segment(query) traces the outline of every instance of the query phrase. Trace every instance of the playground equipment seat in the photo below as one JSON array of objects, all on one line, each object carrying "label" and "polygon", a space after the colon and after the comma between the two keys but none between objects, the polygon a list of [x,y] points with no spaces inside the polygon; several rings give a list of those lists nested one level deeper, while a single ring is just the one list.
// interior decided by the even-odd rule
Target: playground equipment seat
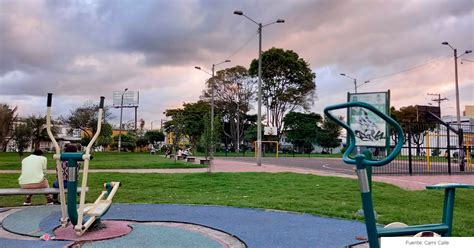
[{"label": "playground equipment seat", "polygon": [[[67,188],[70,189],[67,200],[67,205],[66,207],[65,190],[63,183],[59,183],[61,207],[61,226],[66,227],[69,219],[74,226],[74,229],[77,235],[82,235],[91,227],[100,224],[100,219],[109,209],[112,203],[112,199],[120,186],[120,182],[111,182],[104,185],[105,189],[93,204],[85,204],[85,200],[87,185],[89,162],[92,158],[90,151],[92,147],[99,135],[101,130],[101,124],[103,113],[104,97],[100,98],[97,126],[97,131],[87,146],[84,154],[80,152],[65,152],[61,153],[59,146],[54,137],[51,130],[51,112],[52,94],[48,92],[47,109],[47,132],[55,148],[56,152],[53,157],[56,161],[59,182],[63,182],[63,170],[61,165],[61,161],[68,161],[68,167],[69,177],[67,181]],[[79,173],[77,166],[77,161],[84,161],[81,191],[79,205],[77,209],[77,199],[76,192],[78,183],[75,176]]]},{"label": "playground equipment seat", "polygon": [[[456,184],[439,184],[425,187],[428,189],[445,189],[443,214],[441,223],[409,226],[402,223],[394,223],[385,227],[379,226],[376,223],[371,192],[371,178],[367,171],[371,171],[371,166],[383,166],[391,162],[400,152],[404,142],[404,137],[403,130],[397,122],[371,105],[363,102],[348,102],[346,103],[325,107],[324,112],[326,116],[347,130],[348,140],[348,147],[343,156],[343,161],[348,164],[355,164],[360,188],[366,226],[370,248],[380,248],[379,237],[387,237],[415,235],[421,232],[433,232],[445,236],[450,236],[452,232],[452,220],[453,216],[455,192],[456,188],[474,188],[474,185]],[[363,154],[356,154],[353,158],[349,156],[353,153],[356,146],[356,140],[354,131],[345,123],[332,115],[330,111],[341,109],[350,108],[352,107],[359,107],[368,109],[394,127],[397,134],[397,142],[395,147],[388,156],[381,160],[377,161],[372,160]]]}]

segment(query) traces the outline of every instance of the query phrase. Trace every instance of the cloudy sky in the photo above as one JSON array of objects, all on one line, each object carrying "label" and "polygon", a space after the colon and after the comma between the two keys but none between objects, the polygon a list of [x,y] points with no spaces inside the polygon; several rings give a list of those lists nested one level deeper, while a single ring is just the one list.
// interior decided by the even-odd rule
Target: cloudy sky
[{"label": "cloudy sky", "polygon": [[[353,80],[339,75],[342,71],[360,82],[371,81],[357,89],[361,91],[391,91],[391,105],[398,107],[432,102],[428,93],[439,93],[450,100],[442,103],[442,115],[455,114],[455,92],[453,51],[440,43],[446,40],[461,53],[474,49],[474,0],[387,0],[383,1],[371,0],[257,0],[253,1],[209,0],[116,0],[112,1],[86,0],[80,1],[0,0],[0,103],[18,106],[20,115],[45,114],[46,92],[54,92],[53,111],[54,116],[67,114],[69,110],[82,105],[88,100],[97,101],[101,95],[106,96],[106,105],[112,105],[112,92],[126,89],[141,92],[137,118],[145,119],[147,127],[158,124],[165,109],[179,107],[184,102],[196,102],[209,75],[193,68],[197,65],[210,71],[212,65],[229,58],[232,62],[221,65],[217,69],[238,65],[249,67],[250,61],[258,56],[258,43],[257,26],[243,17],[232,14],[234,10],[240,10],[258,22],[265,24],[280,18],[286,22],[265,27],[263,33],[263,50],[275,47],[293,50],[308,62],[316,74],[317,96],[312,111],[320,113],[326,105],[345,101],[347,92],[354,90]],[[463,56],[458,68],[461,112],[465,105],[474,105],[474,57],[473,53]],[[133,109],[124,110],[124,120],[133,120]],[[118,122],[119,110],[114,110],[114,122]]]}]

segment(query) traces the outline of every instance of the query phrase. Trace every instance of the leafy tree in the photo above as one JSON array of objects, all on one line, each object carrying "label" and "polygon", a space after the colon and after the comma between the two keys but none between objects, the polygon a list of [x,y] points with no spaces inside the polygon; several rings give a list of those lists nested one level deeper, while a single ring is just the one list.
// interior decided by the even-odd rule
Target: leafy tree
[{"label": "leafy tree", "polygon": [[40,142],[45,140],[49,140],[49,137],[47,133],[46,124],[46,116],[41,117],[41,116],[30,115],[26,120],[27,125],[31,130],[31,140],[34,151],[35,150],[39,149],[40,145]]},{"label": "leafy tree", "polygon": [[220,138],[220,134],[216,130],[220,130],[220,121],[219,123],[220,116],[215,116],[214,121],[214,131],[215,132],[211,133],[210,119],[210,114],[206,113],[203,120],[202,120],[204,124],[204,131],[201,138],[201,143],[204,149],[205,157],[207,160],[209,157],[213,146],[215,150],[217,147],[217,142]]},{"label": "leafy tree", "polygon": [[[137,146],[136,141],[137,143],[137,137],[135,133],[130,131],[127,133],[123,133],[121,136],[121,149],[130,151],[134,151],[136,146]],[[119,136],[114,136],[114,147],[117,146],[118,148],[118,142]]]},{"label": "leafy tree", "polygon": [[[101,132],[97,139],[96,145],[99,146],[101,146],[108,147],[108,146],[113,144],[113,137],[112,139],[113,130],[112,126],[108,123],[103,123],[101,127]],[[96,131],[95,129],[94,132]]]},{"label": "leafy tree", "polygon": [[9,140],[13,137],[11,136],[13,129],[13,123],[16,121],[17,117],[16,113],[17,107],[11,108],[9,105],[5,104],[0,104],[0,147],[5,153]]},{"label": "leafy tree", "polygon": [[[411,105],[409,106],[402,107],[397,111],[393,106],[391,109],[391,116],[399,123],[403,130],[405,134],[405,139],[417,146],[416,147],[417,156],[420,156],[421,152],[421,146],[424,142],[427,130],[433,130],[436,126],[436,124],[427,119],[422,115],[418,115],[417,107]],[[407,137],[410,133],[410,137]]]},{"label": "leafy tree", "polygon": [[[267,123],[272,126],[276,127],[278,140],[280,138],[283,125],[283,118],[288,112],[292,112],[298,109],[308,110],[313,103],[313,98],[316,87],[315,82],[316,75],[312,72],[308,63],[297,55],[294,51],[275,48],[271,48],[262,54],[262,103],[267,109]],[[249,71],[251,76],[257,76],[258,72],[258,59],[254,59],[251,63]]]},{"label": "leafy tree", "polygon": [[204,122],[202,121],[203,117],[210,112],[210,105],[206,102],[201,100],[196,103],[184,103],[183,105],[184,107],[182,115],[182,119],[184,127],[184,133],[188,138],[191,144],[193,150],[194,150],[199,139],[204,131]]},{"label": "leafy tree", "polygon": [[[339,138],[339,137],[341,133],[342,127],[337,124],[333,121],[328,118],[324,118],[320,132],[319,132],[317,140],[319,145],[323,148],[323,152],[332,153],[331,149],[339,146],[341,142]],[[343,119],[342,115],[338,118],[343,121]]]},{"label": "leafy tree", "polygon": [[155,144],[158,142],[162,142],[165,140],[165,136],[163,132],[162,131],[152,130],[147,132],[146,132],[144,136],[150,144]]},{"label": "leafy tree", "polygon": [[314,113],[308,113],[308,114],[296,112],[290,112],[284,117],[285,129],[287,133],[287,140],[291,142],[298,150],[302,150],[306,147],[312,147],[312,144],[316,142],[320,131],[318,124],[322,119],[321,115]]},{"label": "leafy tree", "polygon": [[[91,138],[92,134],[90,131],[91,129],[95,131],[97,126],[98,110],[99,106],[90,102],[86,102],[84,105],[75,109],[71,110],[68,116],[60,116],[61,121],[69,127],[70,134],[75,129],[80,129],[86,138]],[[112,117],[108,110],[108,108],[104,107],[104,120],[107,120]]]},{"label": "leafy tree", "polygon": [[148,145],[149,143],[147,139],[145,137],[141,136],[137,138],[136,142],[136,146],[140,148],[140,150],[144,147]]},{"label": "leafy tree", "polygon": [[[184,115],[183,114],[184,110],[182,109],[169,109],[165,111],[165,116],[171,118],[171,120],[165,122],[164,125],[164,129],[165,129],[167,133],[172,134],[170,135],[171,139],[171,143],[172,151],[174,154],[178,148],[181,139],[185,133]],[[177,159],[175,155],[175,160]]]},{"label": "leafy tree", "polygon": [[28,126],[27,124],[21,124],[16,126],[13,132],[13,138],[15,142],[18,153],[21,158],[23,155],[24,150],[28,147],[31,140],[32,135],[32,131],[31,130]]},{"label": "leafy tree", "polygon": [[237,149],[237,141],[241,141],[243,136],[245,123],[243,118],[250,109],[250,100],[254,90],[254,82],[251,78],[246,68],[242,66],[236,66],[234,67],[218,71],[215,77],[208,80],[207,88],[202,97],[208,99],[211,97],[211,86],[214,85],[215,105],[225,125],[223,125],[222,134],[232,140],[233,148]]}]

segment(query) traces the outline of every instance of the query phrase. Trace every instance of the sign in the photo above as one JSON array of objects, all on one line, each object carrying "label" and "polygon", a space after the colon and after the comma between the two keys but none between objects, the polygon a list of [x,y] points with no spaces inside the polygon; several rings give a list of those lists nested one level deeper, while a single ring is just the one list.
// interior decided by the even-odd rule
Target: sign
[{"label": "sign", "polygon": [[[348,110],[348,119],[350,127],[354,131],[356,138],[356,146],[385,147],[389,136],[388,131],[388,127],[385,121],[371,111],[364,108],[355,107]],[[383,113],[388,114],[389,104],[389,92],[372,92],[368,93],[358,93],[354,94],[350,93],[348,95],[348,100],[351,102],[357,101],[369,103],[379,110]]]},{"label": "sign", "polygon": [[[121,107],[119,106],[128,107],[133,107],[138,106],[139,102],[139,92],[137,91],[125,91],[127,92],[120,91],[116,91],[114,92],[113,93],[113,106],[116,107]],[[122,102],[122,93],[123,95],[123,105],[121,104]]]}]

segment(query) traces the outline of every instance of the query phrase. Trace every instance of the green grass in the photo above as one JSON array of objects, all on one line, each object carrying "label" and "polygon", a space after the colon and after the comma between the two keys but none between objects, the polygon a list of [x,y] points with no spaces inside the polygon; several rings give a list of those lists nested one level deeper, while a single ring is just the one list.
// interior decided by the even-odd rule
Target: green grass
[{"label": "green grass", "polygon": [[[300,212],[347,219],[356,219],[355,212],[361,208],[360,196],[356,180],[343,178],[287,173],[226,173],[158,174],[90,173],[89,182],[90,191],[87,196],[87,201],[92,202],[99,194],[103,181],[120,181],[124,184],[117,193],[114,201],[120,203],[169,203],[222,205],[251,208],[273,209]],[[436,223],[440,221],[442,215],[443,191],[439,190],[407,191],[391,185],[374,182],[374,203],[377,212],[380,216],[377,222],[385,224],[396,221],[400,221],[409,224],[417,224]],[[458,190],[456,200],[454,219],[454,236],[474,236],[474,190]],[[0,188],[18,187],[17,182],[18,174],[0,174]],[[22,204],[23,196],[2,196],[0,200],[0,206],[13,206]],[[44,196],[36,196],[32,198],[34,204],[45,204]],[[51,182],[55,175],[49,175]]]},{"label": "green grass", "polygon": [[[161,168],[203,168],[207,166],[177,161],[157,155],[151,155],[147,153],[132,153],[102,152],[92,153],[93,158],[90,162],[90,169],[124,169]],[[21,160],[17,153],[10,153],[0,152],[0,170],[14,169],[21,170]],[[48,161],[48,169],[55,169],[55,163],[51,156],[54,154],[46,154]],[[23,158],[29,155],[30,154],[25,154]]]}]

